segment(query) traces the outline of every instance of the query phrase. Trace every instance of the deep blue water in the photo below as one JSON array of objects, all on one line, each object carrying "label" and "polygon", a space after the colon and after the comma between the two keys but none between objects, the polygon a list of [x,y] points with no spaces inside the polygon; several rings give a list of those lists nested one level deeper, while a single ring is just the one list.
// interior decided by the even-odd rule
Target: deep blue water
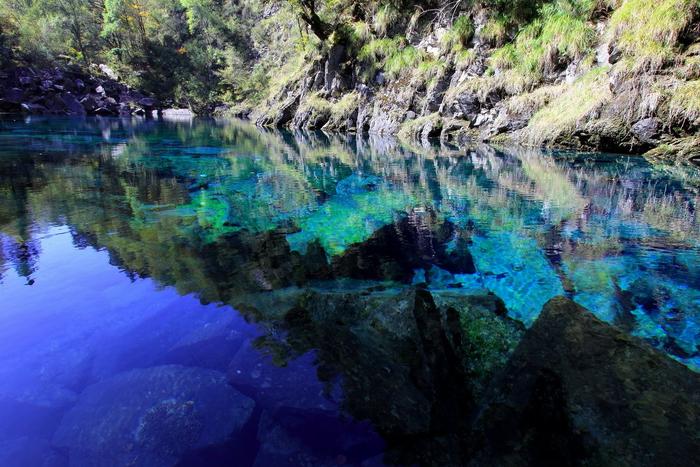
[{"label": "deep blue water", "polygon": [[[695,371],[700,371],[700,176],[693,167],[660,167],[634,157],[478,146],[471,149],[402,146],[395,141],[262,131],[242,122],[165,122],[101,119],[30,118],[2,119],[0,129],[0,465],[382,465],[387,444],[386,428],[357,408],[363,401],[349,381],[368,369],[355,363],[340,365],[323,352],[326,338],[310,332],[303,344],[286,342],[285,325],[278,312],[299,290],[341,291],[359,295],[369,290],[396,291],[419,284],[436,293],[476,294],[491,291],[504,301],[510,317],[531,326],[547,299],[566,294],[601,318],[643,339]],[[366,267],[322,273],[314,269],[355,252],[359,245],[375,245],[360,255]],[[467,249],[474,265],[446,260]],[[417,233],[416,238],[405,239],[402,221]]]}]

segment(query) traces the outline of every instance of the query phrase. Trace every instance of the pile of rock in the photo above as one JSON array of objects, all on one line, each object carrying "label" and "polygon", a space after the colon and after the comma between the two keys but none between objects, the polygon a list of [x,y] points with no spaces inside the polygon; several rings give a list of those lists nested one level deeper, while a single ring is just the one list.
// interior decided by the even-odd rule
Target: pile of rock
[{"label": "pile of rock", "polygon": [[112,78],[88,75],[76,70],[64,70],[57,68],[41,70],[35,70],[31,68],[16,68],[0,73],[0,112],[21,113],[48,115],[67,115],[78,116],[91,115],[114,116],[127,116],[134,115],[150,117],[159,106],[158,100],[147,96]]}]

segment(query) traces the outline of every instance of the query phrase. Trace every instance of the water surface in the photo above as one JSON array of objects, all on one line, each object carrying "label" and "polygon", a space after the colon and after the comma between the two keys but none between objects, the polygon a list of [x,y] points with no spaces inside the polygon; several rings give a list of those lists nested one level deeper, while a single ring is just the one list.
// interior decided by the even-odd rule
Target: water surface
[{"label": "water surface", "polygon": [[[402,146],[395,141],[262,131],[241,122],[165,122],[107,119],[34,118],[1,120],[0,131],[0,460],[3,465],[93,465],[106,452],[115,452],[115,465],[228,465],[233,457],[239,465],[382,465],[389,450],[406,448],[389,435],[411,425],[417,414],[371,414],[372,383],[361,376],[379,369],[363,366],[363,359],[329,351],[328,337],[316,331],[288,339],[289,320],[278,312],[303,293],[391,294],[417,285],[438,294],[475,295],[490,291],[503,300],[511,318],[530,327],[545,302],[556,295],[568,295],[600,318],[638,336],[695,371],[700,370],[700,220],[696,211],[700,197],[700,176],[693,168],[655,167],[640,158],[480,146],[469,149]],[[120,434],[119,407],[137,407],[142,400],[122,394],[131,386],[135,393],[182,390],[155,400],[160,405],[138,414],[137,447]],[[192,411],[203,414],[206,427],[188,425]]]}]

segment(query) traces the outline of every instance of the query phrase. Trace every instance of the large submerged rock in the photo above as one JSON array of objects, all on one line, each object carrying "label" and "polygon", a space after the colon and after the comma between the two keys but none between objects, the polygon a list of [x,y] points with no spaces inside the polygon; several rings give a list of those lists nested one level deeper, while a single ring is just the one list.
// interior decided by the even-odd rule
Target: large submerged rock
[{"label": "large submerged rock", "polygon": [[[510,351],[523,332],[522,326],[506,317],[503,302],[493,295],[484,294],[470,295],[455,292],[434,297],[427,289],[359,291],[355,293],[337,291],[297,290],[297,299],[288,304],[284,313],[270,305],[269,294],[261,294],[260,304],[256,306],[254,296],[247,299],[249,314],[259,321],[283,321],[285,330],[284,342],[268,341],[269,349],[283,361],[285,345],[292,357],[316,348],[319,378],[326,381],[340,381],[343,389],[343,408],[359,420],[369,419],[388,444],[388,461],[400,464],[419,462],[428,465],[452,465],[464,459],[462,435],[469,430],[470,415],[476,407],[486,381],[505,364]],[[481,373],[476,367],[487,369]]]},{"label": "large submerged rock", "polygon": [[563,297],[557,297],[547,303],[538,319],[522,340],[500,377],[494,381],[474,428],[476,451],[470,465],[610,465],[633,466],[689,465],[700,458],[700,376],[639,340],[599,320],[586,309]]},{"label": "large submerged rock", "polygon": [[69,448],[71,466],[146,466],[150,467],[175,465],[183,454],[190,450],[221,444],[237,433],[251,417],[255,403],[228,385],[224,374],[217,371],[171,365],[166,365],[122,373],[88,387],[81,395],[75,407],[66,414],[54,437],[54,446]]}]

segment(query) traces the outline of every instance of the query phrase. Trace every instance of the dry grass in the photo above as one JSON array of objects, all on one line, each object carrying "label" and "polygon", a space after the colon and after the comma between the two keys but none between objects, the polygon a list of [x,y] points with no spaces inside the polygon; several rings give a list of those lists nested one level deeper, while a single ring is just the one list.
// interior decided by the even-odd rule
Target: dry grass
[{"label": "dry grass", "polygon": [[673,93],[669,105],[669,117],[671,121],[682,125],[687,124],[696,125],[700,125],[700,80],[686,81],[678,87]]}]

